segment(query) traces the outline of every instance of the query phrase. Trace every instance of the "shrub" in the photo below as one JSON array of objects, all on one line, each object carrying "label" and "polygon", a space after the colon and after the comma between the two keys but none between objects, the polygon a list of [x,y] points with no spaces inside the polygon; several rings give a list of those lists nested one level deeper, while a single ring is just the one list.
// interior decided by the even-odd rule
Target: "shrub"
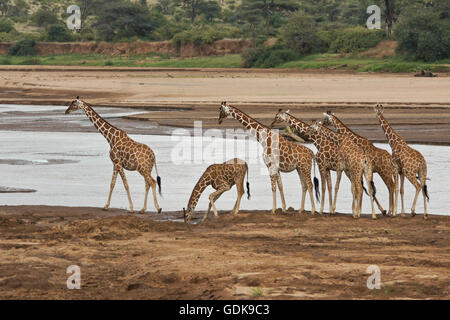
[{"label": "shrub", "polygon": [[0,32],[0,42],[12,42],[16,40],[17,40],[17,35],[12,33]]},{"label": "shrub", "polygon": [[68,42],[73,41],[74,38],[68,29],[64,26],[59,24],[55,24],[48,27],[46,31],[46,40],[53,42]]},{"label": "shrub", "polygon": [[426,61],[434,61],[450,57],[450,23],[445,19],[439,19],[440,16],[438,12],[433,12],[426,9],[414,12],[410,12],[401,16],[399,22],[394,30],[395,37],[398,42],[397,52],[411,57],[414,59],[418,59]]},{"label": "shrub", "polygon": [[246,68],[255,67],[264,68],[268,68],[275,67],[289,61],[292,61],[300,58],[300,54],[296,51],[292,49],[282,47],[281,45],[277,45],[273,46],[261,46],[254,48],[249,48],[243,51],[242,56],[242,67]]},{"label": "shrub", "polygon": [[205,44],[210,44],[214,42],[228,37],[232,38],[236,36],[239,32],[238,28],[219,26],[199,26],[176,33],[172,38],[172,42],[175,48],[179,49],[181,45],[189,43],[195,46],[199,46]]},{"label": "shrub", "polygon": [[11,20],[10,20],[6,18],[0,18],[0,32],[3,33],[7,33],[16,32],[16,30],[14,27],[14,25]]},{"label": "shrub", "polygon": [[8,55],[15,56],[34,56],[36,53],[35,47],[36,43],[34,40],[21,40],[16,43],[10,47],[8,51]]},{"label": "shrub", "polygon": [[381,30],[371,30],[358,26],[359,27],[348,28],[338,32],[336,37],[330,45],[330,51],[338,53],[354,53],[366,50],[371,48],[377,45],[384,37],[384,32]]}]

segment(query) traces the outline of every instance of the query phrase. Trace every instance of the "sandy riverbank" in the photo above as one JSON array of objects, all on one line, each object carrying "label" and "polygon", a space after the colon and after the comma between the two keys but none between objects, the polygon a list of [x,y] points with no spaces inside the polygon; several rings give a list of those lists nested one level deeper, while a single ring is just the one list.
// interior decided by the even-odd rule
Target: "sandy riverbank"
[{"label": "sandy riverbank", "polygon": [[[421,216],[401,218],[382,217],[373,222],[367,215],[356,221],[349,215],[323,216],[301,214],[272,215],[264,211],[245,211],[236,216],[221,211],[218,219],[212,217],[202,225],[188,225],[171,221],[156,222],[151,219],[181,218],[181,212],[170,212],[161,214],[128,215],[122,210],[103,211],[97,208],[82,208],[31,206],[2,206],[0,213],[0,299],[52,299],[56,298],[73,299],[240,299],[245,298],[282,299],[367,299],[418,298],[449,299],[450,259],[448,236],[450,229],[450,217],[433,215],[425,222]],[[82,290],[66,290],[66,268],[70,265],[79,265],[82,273]],[[366,268],[374,264],[381,268],[382,290],[368,290]]]}]

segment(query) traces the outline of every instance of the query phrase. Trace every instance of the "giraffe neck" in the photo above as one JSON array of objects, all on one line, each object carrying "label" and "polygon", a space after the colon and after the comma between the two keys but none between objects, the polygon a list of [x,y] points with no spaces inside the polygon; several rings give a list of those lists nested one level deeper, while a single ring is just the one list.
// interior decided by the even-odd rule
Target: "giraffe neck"
[{"label": "giraffe neck", "polygon": [[384,132],[389,144],[393,150],[400,145],[404,143],[404,141],[402,137],[391,127],[382,114],[377,113],[378,118],[381,126]]},{"label": "giraffe neck", "polygon": [[326,127],[322,125],[319,125],[319,134],[327,139],[328,139],[332,140],[335,144],[340,145],[345,136]]},{"label": "giraffe neck", "polygon": [[94,111],[92,107],[87,104],[83,101],[82,108],[87,116],[97,129],[106,139],[112,147],[116,141],[116,139],[122,135],[123,131],[117,128],[110,124]]},{"label": "giraffe neck", "polygon": [[335,127],[338,133],[343,134],[349,135],[356,144],[364,149],[370,147],[371,144],[368,139],[365,138],[357,134],[349,128],[339,119],[336,116],[332,115],[333,120],[333,124]]},{"label": "giraffe neck", "polygon": [[187,208],[189,209],[187,210],[195,210],[197,204],[202,193],[210,183],[211,182],[209,176],[207,176],[206,171],[200,178],[194,188],[189,199]]},{"label": "giraffe neck", "polygon": [[313,133],[308,133],[309,125],[303,122],[290,114],[286,113],[287,117],[288,117],[287,120],[289,125],[292,126],[299,132],[307,138],[315,142],[317,138],[317,134]]},{"label": "giraffe neck", "polygon": [[[240,110],[234,107],[230,107],[230,115],[235,119],[241,123],[249,132],[253,136],[257,139],[260,143],[264,141],[269,137],[274,137],[274,133],[271,129],[260,123],[256,120],[252,118]],[[281,138],[279,135],[278,137],[281,142]]]}]

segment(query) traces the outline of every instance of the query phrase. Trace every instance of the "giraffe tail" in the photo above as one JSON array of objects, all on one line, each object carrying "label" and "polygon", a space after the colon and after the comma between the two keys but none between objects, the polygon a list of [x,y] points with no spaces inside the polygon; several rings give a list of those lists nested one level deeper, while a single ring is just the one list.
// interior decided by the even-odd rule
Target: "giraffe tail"
[{"label": "giraffe tail", "polygon": [[428,191],[426,183],[427,180],[431,180],[427,178],[426,177],[426,163],[422,162],[420,165],[419,172],[419,176],[418,174],[417,179],[423,184],[422,188],[425,195],[427,199],[427,202],[429,202],[429,198]]},{"label": "giraffe tail", "polygon": [[320,202],[320,197],[319,182],[318,178],[316,176],[316,158],[314,155],[313,159],[314,171],[314,180],[313,178],[315,193],[317,202]]},{"label": "giraffe tail", "polygon": [[161,196],[162,196],[161,185],[161,179],[158,173],[156,161],[156,158],[155,161],[155,169],[157,176],[158,191]]},{"label": "giraffe tail", "polygon": [[247,189],[247,198],[249,201],[251,197],[250,190],[250,184],[248,180],[249,178],[249,173],[247,163],[246,165],[247,173],[246,171],[247,177],[246,187]]}]

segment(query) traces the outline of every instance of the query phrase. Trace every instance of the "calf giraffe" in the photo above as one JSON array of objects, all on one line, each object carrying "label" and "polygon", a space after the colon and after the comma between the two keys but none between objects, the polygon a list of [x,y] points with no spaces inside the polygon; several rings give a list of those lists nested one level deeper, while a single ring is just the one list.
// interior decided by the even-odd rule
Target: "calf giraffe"
[{"label": "calf giraffe", "polygon": [[[381,126],[387,138],[392,151],[392,157],[399,169],[400,175],[400,190],[402,206],[402,216],[405,216],[404,203],[404,180],[405,176],[413,185],[416,189],[415,195],[410,215],[415,216],[415,208],[418,197],[421,190],[423,195],[424,203],[424,219],[428,219],[427,206],[427,198],[429,200],[426,182],[427,174],[427,164],[425,159],[421,153],[407,145],[403,138],[391,127],[384,117],[383,113],[384,109],[382,105],[377,104],[375,111]],[[396,199],[398,199],[398,187],[396,193]],[[417,181],[417,174],[420,181],[420,183]]]},{"label": "calf giraffe", "polygon": [[[364,151],[371,161],[373,170],[373,172],[378,173],[386,185],[389,191],[389,214],[395,216],[397,211],[395,196],[395,191],[398,187],[398,168],[394,163],[391,155],[386,150],[376,147],[367,139],[357,134],[347,127],[340,119],[335,116],[332,112],[328,111],[327,113],[324,113],[324,123],[325,125],[329,124],[335,127],[338,133],[347,134],[353,141],[357,145]],[[376,197],[374,198],[380,211],[385,215],[386,212],[379,203]]]},{"label": "calf giraffe", "polygon": [[[316,132],[332,140],[339,145],[338,157],[344,162],[344,171],[350,180],[351,181],[353,198],[352,206],[353,218],[359,218],[361,214],[362,202],[362,181],[364,176],[369,186],[369,195],[371,199],[372,215],[372,219],[376,219],[374,207],[374,193],[375,189],[372,179],[372,166],[369,158],[365,154],[362,149],[355,144],[350,137],[333,131],[323,126],[320,122],[314,121],[309,130],[311,132]],[[340,176],[338,175],[336,184],[339,185],[340,180]]]},{"label": "calf giraffe", "polygon": [[247,176],[247,186],[248,200],[250,196],[248,177],[248,167],[246,162],[238,158],[234,158],[221,164],[216,164],[210,165],[199,179],[192,192],[187,206],[187,210],[183,207],[184,216],[184,220],[187,224],[190,222],[196,206],[201,195],[205,188],[211,185],[216,191],[210,194],[209,199],[209,204],[208,209],[203,218],[202,222],[207,218],[212,207],[215,215],[217,218],[218,214],[214,203],[223,193],[231,189],[236,183],[237,193],[237,200],[232,211],[233,214],[237,214],[239,210],[241,198],[244,193],[244,188],[243,183],[246,174]]},{"label": "calf giraffe", "polygon": [[[158,182],[159,191],[161,195],[161,180],[157,172],[156,161],[154,153],[147,145],[133,141],[123,130],[121,130],[110,124],[94,111],[92,107],[78,97],[72,101],[65,113],[67,114],[80,109],[84,111],[87,116],[98,130],[106,139],[111,147],[110,152],[110,158],[113,163],[113,174],[111,182],[109,196],[106,204],[104,210],[109,209],[112,194],[118,173],[120,174],[128,197],[130,208],[129,212],[133,214],[133,205],[124,169],[132,171],[136,170],[145,178],[145,187],[146,191],[144,205],[140,213],[145,213],[147,206],[147,199],[150,186],[152,187],[154,202],[155,207],[160,214],[161,208],[159,207],[156,195],[156,185]],[[151,176],[151,172],[154,165],[157,175],[157,183]]]},{"label": "calf giraffe", "polygon": [[230,106],[225,102],[222,102],[219,111],[219,125],[225,119],[230,116],[238,121],[248,130],[249,134],[254,136],[263,147],[263,160],[268,168],[271,181],[273,200],[272,214],[276,212],[276,191],[277,185],[280,192],[282,203],[282,211],[286,212],[286,206],[280,172],[290,172],[296,169],[299,175],[302,186],[302,197],[300,213],[304,211],[305,198],[307,190],[309,191],[311,202],[311,213],[315,214],[315,206],[313,196],[313,185],[311,181],[311,174],[312,162],[315,161],[313,152],[309,149],[301,145],[288,141],[269,128],[263,125],[237,108]]},{"label": "calf giraffe", "polygon": [[336,171],[339,176],[341,175],[344,167],[342,162],[338,155],[338,145],[332,140],[327,138],[323,135],[318,134],[317,132],[309,131],[309,125],[303,122],[292,115],[288,111],[284,112],[280,109],[276,115],[271,125],[272,128],[275,123],[285,122],[296,129],[304,137],[313,142],[317,149],[318,150],[315,156],[318,165],[321,178],[322,190],[320,213],[321,215],[323,213],[325,198],[325,190],[328,185],[328,193],[330,213],[334,215],[336,208],[336,203],[337,191],[340,187],[336,183],[335,190],[336,193],[333,204],[332,191],[332,187],[330,170]]}]

